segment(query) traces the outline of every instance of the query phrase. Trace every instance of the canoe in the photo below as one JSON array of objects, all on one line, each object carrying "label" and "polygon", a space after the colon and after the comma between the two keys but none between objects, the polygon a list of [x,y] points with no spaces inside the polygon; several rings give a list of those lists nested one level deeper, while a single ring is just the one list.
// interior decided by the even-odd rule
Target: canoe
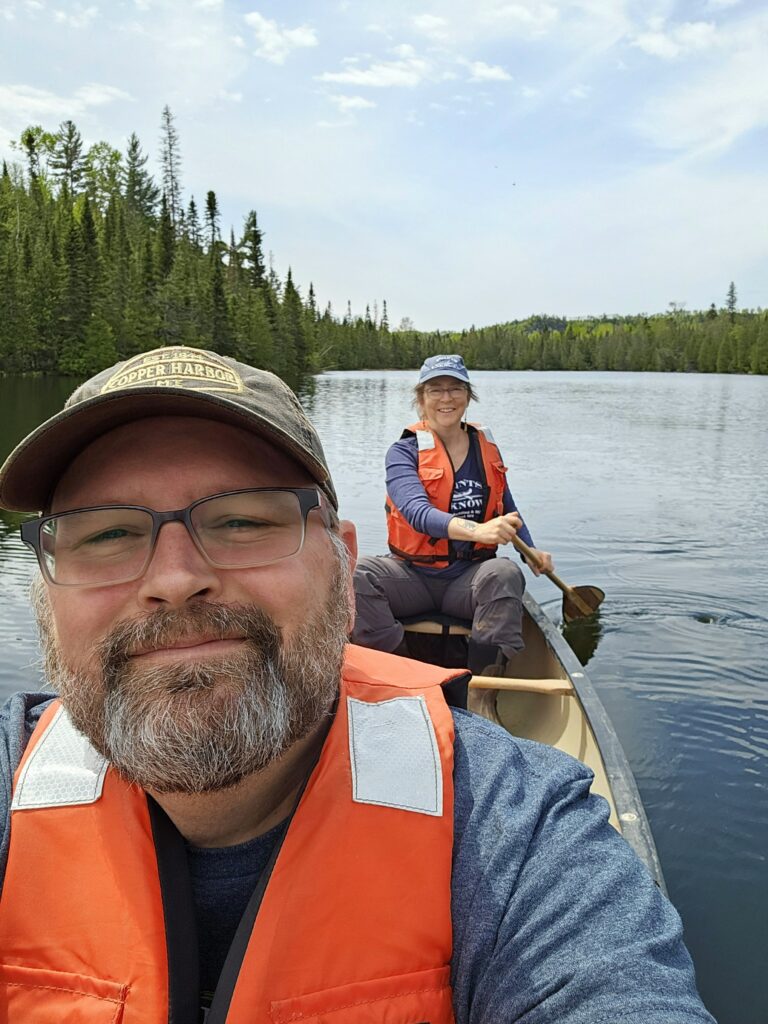
[{"label": "canoe", "polygon": [[[553,746],[584,762],[595,773],[592,789],[609,803],[611,824],[632,846],[662,891],[666,891],[657,851],[633,774],[612,723],[588,676],[568,644],[537,602],[527,592],[524,596],[523,651],[507,662],[503,676],[472,676],[467,707],[500,725],[513,735]],[[462,638],[469,633],[469,624],[439,616],[432,620],[426,616],[418,621],[410,620],[404,625],[411,655],[455,667],[456,660],[446,660],[446,641],[459,651],[466,646]]]}]

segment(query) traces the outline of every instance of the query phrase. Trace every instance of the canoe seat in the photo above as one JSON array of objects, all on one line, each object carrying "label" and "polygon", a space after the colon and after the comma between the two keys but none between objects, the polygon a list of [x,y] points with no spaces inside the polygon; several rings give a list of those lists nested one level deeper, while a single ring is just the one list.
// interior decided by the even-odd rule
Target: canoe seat
[{"label": "canoe seat", "polygon": [[467,636],[471,633],[471,621],[450,616],[436,612],[426,614],[399,618],[406,632],[446,636],[452,635]]},{"label": "canoe seat", "polygon": [[467,641],[471,632],[471,621],[457,618],[438,612],[399,618],[407,635],[414,637],[415,645],[412,649],[417,659],[428,660],[446,666],[467,665]]}]

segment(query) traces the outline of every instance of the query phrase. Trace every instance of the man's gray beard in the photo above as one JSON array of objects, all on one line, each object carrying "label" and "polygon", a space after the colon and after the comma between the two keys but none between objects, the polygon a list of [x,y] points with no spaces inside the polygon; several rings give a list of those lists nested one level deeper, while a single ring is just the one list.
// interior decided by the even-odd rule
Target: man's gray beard
[{"label": "man's gray beard", "polygon": [[[285,645],[277,624],[257,605],[218,605],[201,602],[181,610],[157,611],[145,618],[116,626],[99,647],[100,673],[88,673],[65,665],[56,641],[49,604],[41,581],[32,588],[48,681],[60,696],[74,724],[127,780],[155,793],[210,793],[230,787],[272,763],[329,714],[338,689],[348,628],[347,568],[339,561],[326,601]],[[201,634],[223,638],[246,636],[239,650],[196,662],[139,667],[130,660],[130,652]]]}]

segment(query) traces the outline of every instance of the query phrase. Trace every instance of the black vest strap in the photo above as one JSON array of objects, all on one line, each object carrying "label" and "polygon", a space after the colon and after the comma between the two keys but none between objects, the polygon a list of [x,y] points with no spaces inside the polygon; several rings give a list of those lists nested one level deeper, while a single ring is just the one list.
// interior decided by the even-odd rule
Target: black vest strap
[{"label": "black vest strap", "polygon": [[148,806],[159,872],[165,925],[168,966],[169,1009],[168,1024],[197,1024],[200,1012],[198,943],[192,889],[184,840],[164,811],[154,799],[147,795]]}]

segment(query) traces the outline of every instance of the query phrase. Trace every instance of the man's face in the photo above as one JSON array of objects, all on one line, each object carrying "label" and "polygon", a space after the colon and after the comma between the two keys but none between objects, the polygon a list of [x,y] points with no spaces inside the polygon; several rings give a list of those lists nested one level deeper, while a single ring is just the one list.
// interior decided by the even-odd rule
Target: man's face
[{"label": "man's face", "polygon": [[[181,522],[162,526],[151,563],[140,580],[108,586],[81,589],[50,586],[40,614],[49,675],[77,725],[126,776],[155,791],[202,792],[231,785],[275,759],[326,715],[338,685],[343,645],[350,626],[349,572],[316,512],[309,513],[303,551],[278,563],[247,569],[218,569],[207,563]],[[103,504],[137,504],[161,511],[177,509],[210,494],[252,487],[312,486],[307,473],[280,450],[249,433],[220,423],[189,418],[164,417],[143,420],[114,430],[89,446],[68,468],[56,489],[51,510],[55,512]],[[342,524],[342,540],[354,556],[354,531],[350,524]]]}]

